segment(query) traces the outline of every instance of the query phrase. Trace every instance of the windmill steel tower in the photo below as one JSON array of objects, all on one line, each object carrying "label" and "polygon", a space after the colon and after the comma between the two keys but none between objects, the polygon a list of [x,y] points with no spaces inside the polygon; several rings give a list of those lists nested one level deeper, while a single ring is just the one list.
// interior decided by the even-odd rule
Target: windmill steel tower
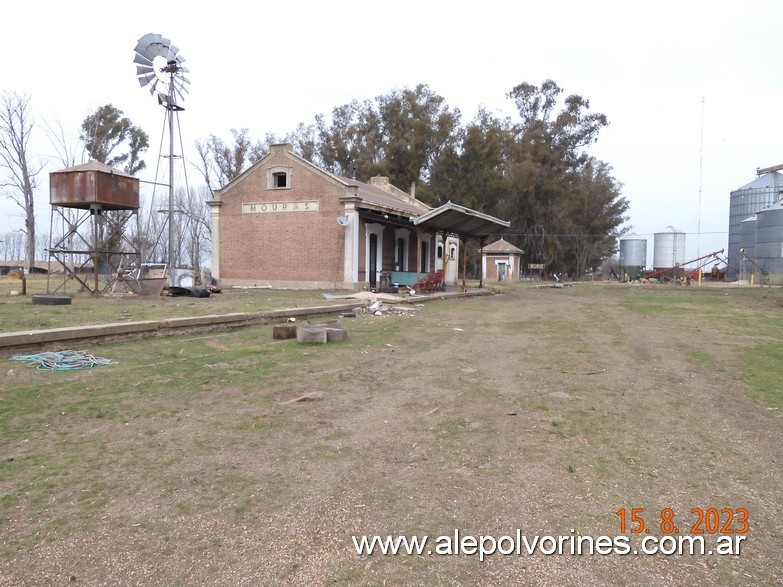
[{"label": "windmill steel tower", "polygon": [[168,285],[174,286],[175,260],[177,256],[175,249],[174,188],[174,123],[175,115],[184,110],[177,102],[184,99],[183,94],[188,93],[187,86],[191,81],[183,75],[190,72],[182,64],[185,60],[179,53],[179,49],[168,39],[159,34],[149,33],[139,39],[135,48],[134,64],[137,63],[136,74],[141,87],[149,86],[151,96],[157,94],[159,104],[165,108],[169,135],[169,190],[167,215],[168,229],[167,259],[168,271]]}]

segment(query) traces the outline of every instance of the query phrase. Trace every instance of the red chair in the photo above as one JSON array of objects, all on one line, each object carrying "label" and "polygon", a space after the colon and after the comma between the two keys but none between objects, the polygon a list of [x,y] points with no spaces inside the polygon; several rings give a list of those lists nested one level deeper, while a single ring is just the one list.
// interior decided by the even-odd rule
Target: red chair
[{"label": "red chair", "polygon": [[412,290],[430,293],[441,291],[443,291],[444,283],[444,277],[445,273],[444,270],[438,270],[428,274],[420,279],[413,285],[411,287]]}]

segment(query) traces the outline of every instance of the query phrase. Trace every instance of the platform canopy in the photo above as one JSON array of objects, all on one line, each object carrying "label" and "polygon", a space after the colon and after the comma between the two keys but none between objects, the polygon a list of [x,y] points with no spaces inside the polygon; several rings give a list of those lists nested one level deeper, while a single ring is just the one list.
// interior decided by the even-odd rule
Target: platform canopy
[{"label": "platform canopy", "polygon": [[443,233],[448,233],[464,237],[473,237],[481,240],[507,232],[511,223],[456,204],[450,201],[441,206],[433,209],[411,220],[416,227]]}]

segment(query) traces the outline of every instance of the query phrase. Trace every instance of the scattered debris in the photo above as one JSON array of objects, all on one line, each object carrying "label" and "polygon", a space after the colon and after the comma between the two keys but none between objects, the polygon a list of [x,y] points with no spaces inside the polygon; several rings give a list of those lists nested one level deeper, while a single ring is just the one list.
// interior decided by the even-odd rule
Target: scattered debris
[{"label": "scattered debris", "polygon": [[208,369],[217,368],[226,369],[229,367],[228,363],[222,362],[224,363],[218,363],[212,364],[206,363],[201,367],[204,369]]},{"label": "scattered debris", "polygon": [[583,375],[589,375],[600,374],[606,372],[606,368],[605,368],[598,370],[594,371],[578,372],[563,370],[561,372],[566,374]]},{"label": "scattered debris", "polygon": [[311,392],[304,395],[282,402],[281,401],[281,405],[286,405],[290,404],[311,401],[318,401],[324,399],[324,394],[321,392]]},{"label": "scattered debris", "polygon": [[235,285],[231,287],[234,289],[272,289],[271,285],[261,285],[245,286]]},{"label": "scattered debris", "polygon": [[554,391],[556,392],[551,392],[549,395],[554,398],[561,399],[572,399],[571,395],[565,392],[559,391]]},{"label": "scattered debris", "polygon": [[565,287],[571,287],[575,284],[572,283],[558,282],[553,284],[544,284],[533,286],[537,289],[544,288],[548,288],[561,289]]},{"label": "scattered debris", "polygon": [[347,312],[343,314],[353,314],[352,318],[360,314],[369,314],[374,316],[383,317],[389,314],[392,314],[404,316],[416,316],[417,308],[406,306],[398,306],[394,304],[388,305],[378,298],[368,306],[355,308],[352,312]]},{"label": "scattered debris", "polygon": [[187,297],[206,298],[210,297],[212,290],[199,286],[186,287],[176,286],[169,286],[166,288],[167,296],[172,297]]},{"label": "scattered debris", "polygon": [[397,304],[410,298],[407,295],[403,296],[399,294],[391,294],[380,292],[375,292],[361,291],[363,292],[358,292],[352,295],[353,298],[364,300],[380,301],[387,304]]}]

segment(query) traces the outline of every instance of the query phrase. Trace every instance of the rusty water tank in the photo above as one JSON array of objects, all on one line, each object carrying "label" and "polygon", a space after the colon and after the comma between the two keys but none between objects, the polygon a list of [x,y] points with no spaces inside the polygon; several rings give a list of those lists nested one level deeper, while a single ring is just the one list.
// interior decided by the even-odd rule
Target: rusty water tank
[{"label": "rusty water tank", "polygon": [[84,209],[97,207],[108,210],[127,210],[138,209],[140,205],[139,180],[134,177],[108,165],[94,161],[50,173],[50,205]]}]

